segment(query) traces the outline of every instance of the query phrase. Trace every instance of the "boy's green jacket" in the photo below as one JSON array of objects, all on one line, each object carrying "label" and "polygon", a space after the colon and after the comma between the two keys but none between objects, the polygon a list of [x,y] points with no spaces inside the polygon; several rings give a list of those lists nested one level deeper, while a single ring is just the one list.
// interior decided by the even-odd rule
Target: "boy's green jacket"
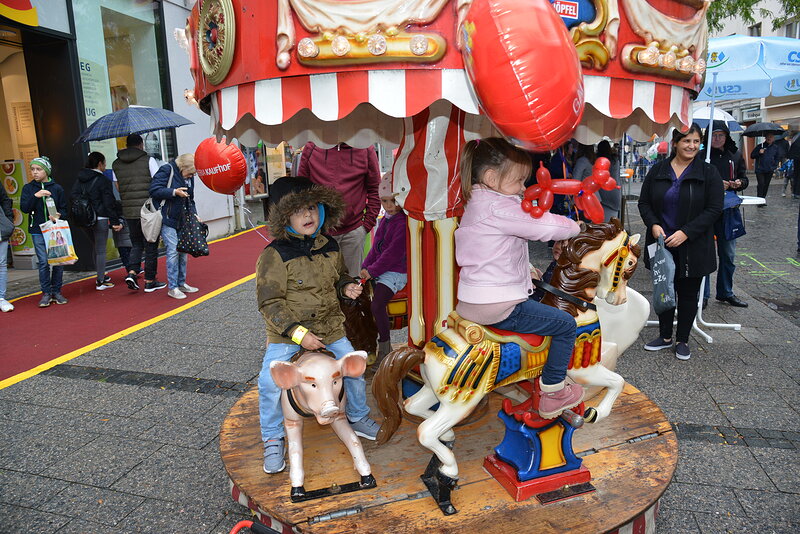
[{"label": "boy's green jacket", "polygon": [[[269,343],[294,343],[290,338],[296,326],[301,325],[322,339],[322,343],[329,344],[345,336],[344,317],[339,306],[339,298],[344,298],[342,292],[344,286],[355,281],[347,272],[337,242],[323,233],[336,224],[344,211],[344,205],[340,195],[331,189],[316,186],[310,189],[284,196],[277,205],[271,208],[268,223],[274,241],[264,249],[257,262],[256,279],[258,307],[265,320]],[[321,203],[325,205],[325,219],[321,232],[314,237],[298,237],[288,233],[289,216],[298,209],[312,203]]]}]

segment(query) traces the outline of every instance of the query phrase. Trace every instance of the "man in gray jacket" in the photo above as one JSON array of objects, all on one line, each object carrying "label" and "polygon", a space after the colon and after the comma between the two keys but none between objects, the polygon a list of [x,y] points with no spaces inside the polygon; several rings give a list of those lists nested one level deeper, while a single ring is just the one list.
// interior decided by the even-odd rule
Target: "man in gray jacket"
[{"label": "man in gray jacket", "polygon": [[141,269],[142,254],[144,253],[144,272],[145,292],[152,292],[165,287],[165,283],[156,280],[157,270],[158,242],[150,243],[145,240],[141,227],[140,212],[143,204],[149,197],[149,188],[152,177],[159,168],[158,162],[143,150],[144,142],[139,134],[132,134],[127,137],[125,149],[119,151],[112,167],[118,183],[123,215],[129,228],[132,245],[129,262],[126,266],[128,273],[125,281],[130,290],[138,290],[140,286],[137,279]]}]

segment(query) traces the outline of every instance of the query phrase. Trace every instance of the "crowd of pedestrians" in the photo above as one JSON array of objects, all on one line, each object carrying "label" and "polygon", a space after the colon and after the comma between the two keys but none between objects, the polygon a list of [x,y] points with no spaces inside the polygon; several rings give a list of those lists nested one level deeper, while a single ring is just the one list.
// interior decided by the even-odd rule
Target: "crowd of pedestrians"
[{"label": "crowd of pedestrians", "polygon": [[[198,288],[189,285],[186,280],[186,254],[178,251],[178,230],[182,213],[186,208],[196,216],[194,197],[194,154],[184,154],[162,165],[144,151],[142,138],[137,133],[127,136],[126,148],[119,151],[111,169],[107,169],[105,156],[98,152],[89,153],[84,167],[78,173],[70,194],[54,179],[51,161],[45,156],[34,158],[30,164],[32,180],[23,186],[20,198],[20,211],[28,215],[28,226],[37,260],[41,296],[37,306],[44,308],[54,303],[62,305],[69,303],[62,293],[64,265],[48,264],[48,248],[40,226],[47,221],[67,220],[72,232],[85,231],[91,243],[96,271],[95,289],[102,292],[116,286],[106,271],[108,238],[112,237],[126,272],[125,283],[130,290],[150,293],[168,287],[168,296],[177,299],[186,299],[186,293],[198,292]],[[15,308],[6,298],[9,239],[14,227],[11,200],[0,187],[0,311],[9,312]],[[142,229],[141,214],[142,206],[149,197],[153,199],[163,218],[160,232],[154,240],[146,239]],[[157,279],[157,264],[159,241],[163,241],[166,250],[167,284]],[[75,214],[76,199],[80,199],[90,208],[91,220]],[[53,243],[69,239],[59,233]]]}]

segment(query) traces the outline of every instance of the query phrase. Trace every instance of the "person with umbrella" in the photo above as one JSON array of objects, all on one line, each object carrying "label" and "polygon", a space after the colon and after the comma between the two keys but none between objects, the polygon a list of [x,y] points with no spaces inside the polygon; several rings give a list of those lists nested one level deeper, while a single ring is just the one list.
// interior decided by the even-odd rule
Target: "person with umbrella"
[{"label": "person with umbrella", "polygon": [[[775,143],[775,133],[771,131],[764,131],[765,141],[755,147],[751,154],[751,158],[755,160],[755,168],[757,179],[757,197],[766,198],[771,180],[774,172],[777,168],[779,163],[779,147]],[[752,130],[750,126],[745,132],[745,135],[755,136],[762,135],[760,130]],[[765,206],[766,204],[759,204],[759,207]]]},{"label": "person with umbrella", "polygon": [[[711,134],[710,144],[711,148],[709,163],[715,167],[722,178],[724,191],[738,192],[747,188],[749,184],[744,163],[741,154],[737,155],[738,150],[735,142],[731,139],[728,127],[723,121],[714,120],[710,130]],[[719,261],[716,280],[716,300],[727,303],[735,307],[748,307],[747,303],[738,298],[733,291],[733,276],[735,267],[736,238],[726,240],[722,214],[714,224],[714,230]],[[704,291],[704,307],[710,296],[710,278],[706,278],[706,283]],[[697,156],[705,160],[705,151]],[[707,129],[705,142],[709,142],[708,137],[709,129]],[[734,209],[738,210],[738,206],[724,209]]]}]

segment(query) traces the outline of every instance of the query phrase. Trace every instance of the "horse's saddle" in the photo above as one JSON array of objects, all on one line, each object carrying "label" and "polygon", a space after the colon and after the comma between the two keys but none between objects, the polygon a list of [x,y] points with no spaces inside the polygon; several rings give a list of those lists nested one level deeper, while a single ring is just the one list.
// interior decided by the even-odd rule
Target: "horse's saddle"
[{"label": "horse's saddle", "polygon": [[450,369],[439,388],[439,394],[450,392],[455,400],[463,394],[466,401],[478,390],[487,393],[498,387],[539,376],[547,359],[551,337],[532,334],[522,334],[484,326],[462,318],[454,311],[449,314],[446,329],[435,336],[425,345],[425,352],[434,356]]}]

